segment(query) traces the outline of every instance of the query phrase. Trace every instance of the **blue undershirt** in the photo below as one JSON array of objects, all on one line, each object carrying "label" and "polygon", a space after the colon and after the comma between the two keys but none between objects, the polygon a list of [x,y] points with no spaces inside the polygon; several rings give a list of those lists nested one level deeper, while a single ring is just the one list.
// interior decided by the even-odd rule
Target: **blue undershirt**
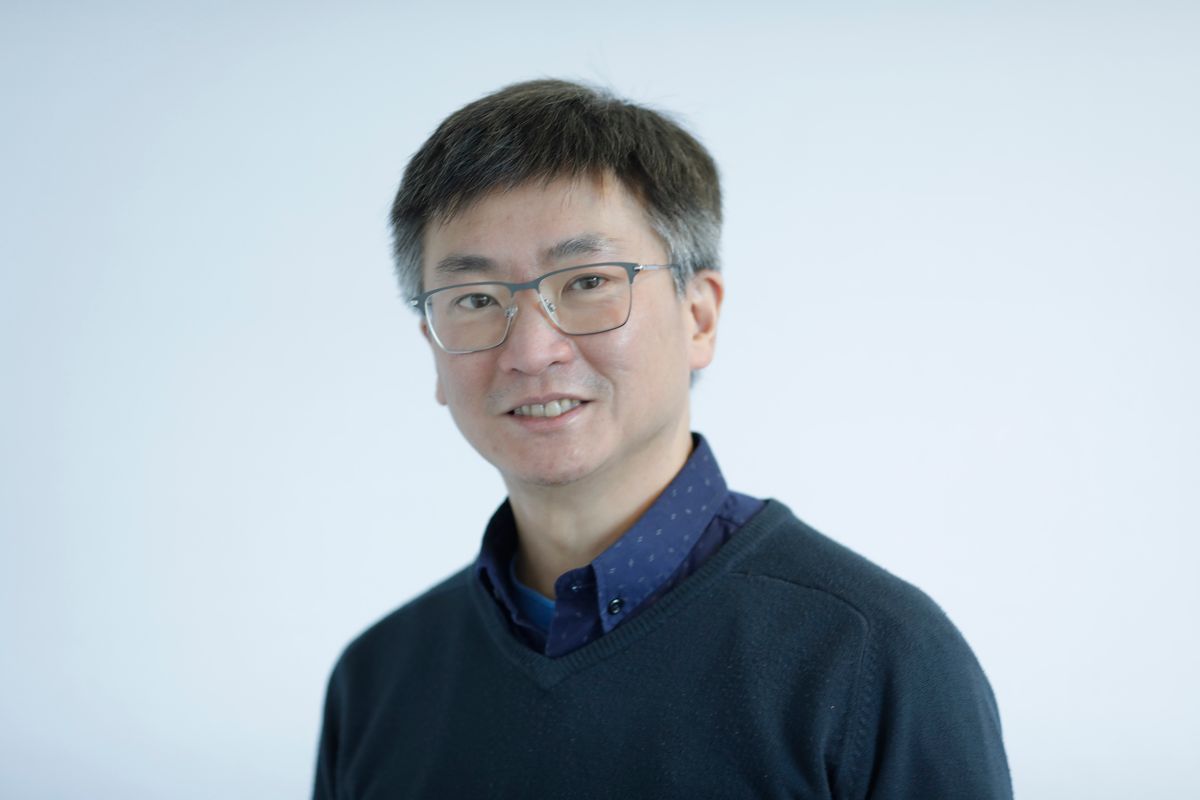
[{"label": "blue undershirt", "polygon": [[514,596],[519,612],[543,632],[547,632],[554,615],[555,607],[555,602],[522,583],[515,574],[516,556],[509,561],[509,578],[515,591]]}]

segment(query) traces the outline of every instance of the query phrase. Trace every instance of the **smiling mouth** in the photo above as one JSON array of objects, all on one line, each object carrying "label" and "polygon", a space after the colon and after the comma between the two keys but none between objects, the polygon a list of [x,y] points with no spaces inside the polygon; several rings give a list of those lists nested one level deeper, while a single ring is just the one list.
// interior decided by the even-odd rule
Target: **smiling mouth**
[{"label": "smiling mouth", "polygon": [[583,401],[570,398],[563,398],[543,404],[524,405],[514,409],[509,413],[518,416],[541,417],[556,417],[581,405]]}]

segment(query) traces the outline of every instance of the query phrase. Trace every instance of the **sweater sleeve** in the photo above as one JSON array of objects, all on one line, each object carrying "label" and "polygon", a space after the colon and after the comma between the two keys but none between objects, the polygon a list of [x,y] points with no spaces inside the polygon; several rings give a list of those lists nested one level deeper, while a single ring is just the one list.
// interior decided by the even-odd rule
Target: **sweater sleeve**
[{"label": "sweater sleeve", "polygon": [[319,742],[313,792],[313,800],[335,800],[338,795],[336,789],[336,782],[340,727],[339,723],[340,713],[339,705],[338,680],[340,664],[334,669],[328,684],[325,701],[322,726]]},{"label": "sweater sleeve", "polygon": [[860,677],[856,733],[850,743],[852,776],[847,796],[869,800],[894,800],[917,797],[927,800],[1011,800],[1012,787],[1002,740],[998,708],[986,676],[961,634],[936,605],[921,594],[919,601],[895,617],[875,620]]}]

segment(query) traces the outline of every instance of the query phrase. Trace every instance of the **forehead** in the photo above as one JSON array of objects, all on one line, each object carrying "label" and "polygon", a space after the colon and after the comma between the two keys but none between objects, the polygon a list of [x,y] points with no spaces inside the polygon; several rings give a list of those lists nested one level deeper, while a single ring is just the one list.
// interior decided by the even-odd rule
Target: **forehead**
[{"label": "forehead", "polygon": [[422,268],[426,287],[455,282],[455,275],[489,273],[523,275],[584,258],[594,258],[652,263],[665,258],[666,247],[651,226],[643,204],[617,178],[584,177],[529,182],[510,189],[494,190],[462,209],[452,218],[430,224],[424,234]]}]

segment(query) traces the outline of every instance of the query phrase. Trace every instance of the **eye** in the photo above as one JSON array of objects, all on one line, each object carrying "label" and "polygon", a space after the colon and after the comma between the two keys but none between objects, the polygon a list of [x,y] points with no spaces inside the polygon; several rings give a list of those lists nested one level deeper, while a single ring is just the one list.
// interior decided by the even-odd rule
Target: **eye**
[{"label": "eye", "polygon": [[492,296],[482,293],[472,293],[461,296],[455,300],[455,305],[460,308],[468,310],[479,310],[496,304],[495,300]]},{"label": "eye", "polygon": [[578,290],[585,291],[598,289],[610,280],[606,276],[595,274],[590,274],[573,279],[567,288],[571,290]]}]

